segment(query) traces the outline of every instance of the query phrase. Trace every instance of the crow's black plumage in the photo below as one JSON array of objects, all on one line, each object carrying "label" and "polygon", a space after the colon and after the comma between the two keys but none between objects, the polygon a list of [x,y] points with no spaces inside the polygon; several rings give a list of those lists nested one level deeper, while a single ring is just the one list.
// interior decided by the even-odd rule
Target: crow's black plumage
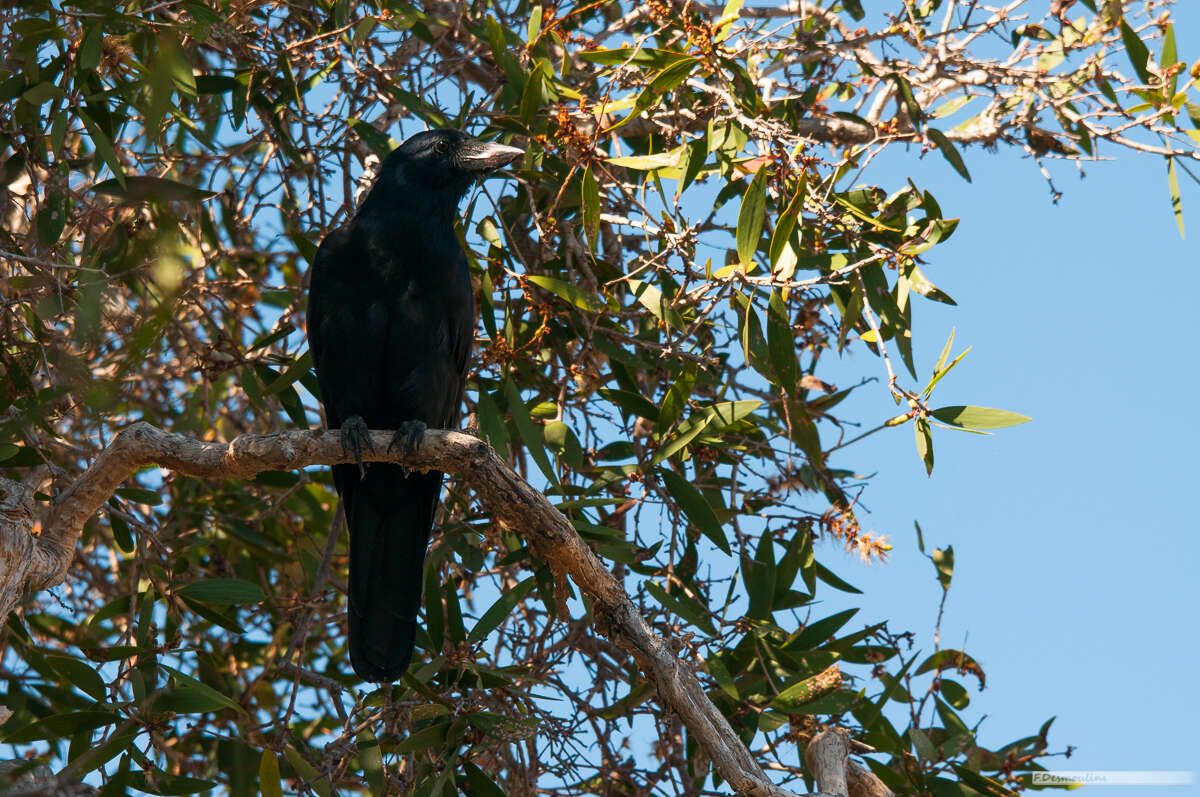
[{"label": "crow's black plumage", "polygon": [[[522,150],[473,139],[456,130],[435,130],[413,135],[383,161],[375,183],[353,219],[323,239],[312,267],[307,322],[309,340],[328,426],[341,429],[343,444],[358,454],[369,444],[366,429],[397,429],[393,443],[409,449],[418,444],[426,426],[447,427],[457,423],[475,322],[468,266],[453,227],[458,203],[476,178],[517,158]],[[350,535],[349,646],[353,670],[365,681],[387,682],[399,679],[410,663],[422,590],[423,563],[444,474],[437,472],[408,474],[397,464],[335,465],[332,475],[344,509]]]}]

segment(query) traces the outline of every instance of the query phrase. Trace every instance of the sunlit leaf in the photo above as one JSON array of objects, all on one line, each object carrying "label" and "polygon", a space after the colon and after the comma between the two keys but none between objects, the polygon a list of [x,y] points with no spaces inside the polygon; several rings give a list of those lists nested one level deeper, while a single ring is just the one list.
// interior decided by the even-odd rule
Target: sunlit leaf
[{"label": "sunlit leaf", "polygon": [[925,467],[927,474],[931,474],[934,462],[933,446],[930,426],[926,418],[916,417],[913,423],[917,452]]},{"label": "sunlit leaf", "polygon": [[594,294],[577,285],[572,284],[556,278],[537,275],[531,275],[526,278],[534,284],[556,295],[581,309],[594,311],[603,306],[603,302]]},{"label": "sunlit leaf", "polygon": [[998,429],[1021,424],[1030,421],[1030,417],[1017,413],[993,408],[957,405],[939,408],[931,411],[931,415],[938,420],[951,426],[958,426],[973,429]]},{"label": "sunlit leaf", "polygon": [[610,158],[606,161],[609,165],[644,171],[665,168],[674,168],[678,166],[684,151],[682,146],[669,151],[648,155],[639,155]]}]

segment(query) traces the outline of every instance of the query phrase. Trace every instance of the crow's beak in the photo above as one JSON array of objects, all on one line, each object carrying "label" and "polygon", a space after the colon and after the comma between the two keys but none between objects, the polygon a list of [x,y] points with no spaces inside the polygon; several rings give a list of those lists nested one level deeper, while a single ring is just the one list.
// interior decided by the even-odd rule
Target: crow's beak
[{"label": "crow's beak", "polygon": [[525,153],[523,149],[491,142],[470,141],[465,143],[459,156],[459,161],[465,169],[472,172],[483,173],[509,164]]}]

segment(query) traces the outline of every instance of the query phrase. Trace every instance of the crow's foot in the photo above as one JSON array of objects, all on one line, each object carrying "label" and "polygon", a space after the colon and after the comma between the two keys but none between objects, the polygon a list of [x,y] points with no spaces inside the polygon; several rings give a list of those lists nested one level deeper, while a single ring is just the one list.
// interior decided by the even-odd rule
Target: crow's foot
[{"label": "crow's foot", "polygon": [[361,416],[355,415],[345,420],[339,429],[344,456],[353,450],[354,457],[360,471],[360,478],[365,477],[365,467],[362,460],[362,451],[364,447],[370,452],[374,453],[368,427]]},{"label": "crow's foot", "polygon": [[[403,423],[398,427],[391,440],[388,447],[389,452],[395,447],[399,447],[402,456],[406,459],[416,452],[422,441],[427,428],[426,424],[418,420],[411,420]],[[409,471],[405,466],[404,470],[406,477]]]}]

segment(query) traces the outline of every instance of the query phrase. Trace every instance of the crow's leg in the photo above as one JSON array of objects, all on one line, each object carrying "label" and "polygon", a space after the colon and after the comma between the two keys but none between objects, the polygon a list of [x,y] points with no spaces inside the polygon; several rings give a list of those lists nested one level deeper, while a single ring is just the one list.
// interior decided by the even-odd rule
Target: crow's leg
[{"label": "crow's leg", "polygon": [[[412,455],[419,448],[427,428],[424,422],[417,420],[411,420],[403,423],[399,426],[388,446],[389,454],[394,447],[399,447],[402,454],[405,459]],[[406,466],[404,472],[407,477],[409,471]]]},{"label": "crow's leg", "polygon": [[365,467],[362,460],[362,451],[364,447],[370,452],[374,453],[368,427],[360,415],[353,415],[345,420],[340,428],[340,435],[344,456],[352,450],[360,472],[360,478],[365,477]]}]

